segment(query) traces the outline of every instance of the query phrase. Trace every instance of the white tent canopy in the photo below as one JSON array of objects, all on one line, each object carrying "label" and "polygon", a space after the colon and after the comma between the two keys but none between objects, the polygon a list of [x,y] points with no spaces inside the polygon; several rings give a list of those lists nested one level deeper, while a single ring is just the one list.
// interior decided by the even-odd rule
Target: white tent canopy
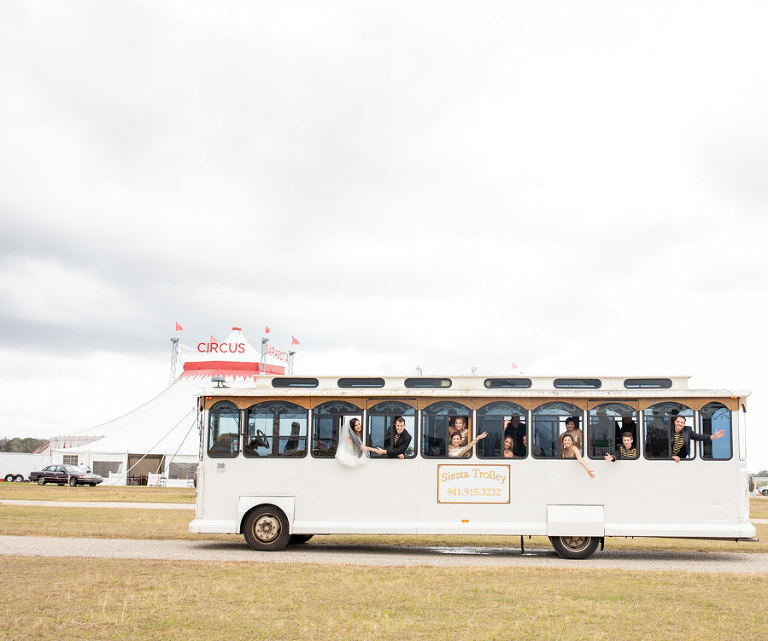
[{"label": "white tent canopy", "polygon": [[172,463],[192,465],[198,461],[199,437],[195,407],[196,399],[201,387],[201,381],[179,378],[163,392],[146,403],[122,416],[85,431],[80,434],[104,435],[99,440],[78,447],[53,449],[52,456],[54,462],[75,462],[71,457],[77,457],[77,464],[88,465],[112,484],[124,484],[128,476],[144,476],[154,472],[165,478],[174,476]]},{"label": "white tent canopy", "polygon": [[184,346],[184,369],[179,377],[165,390],[139,407],[113,420],[79,432],[78,436],[101,437],[91,443],[74,447],[54,447],[51,454],[54,463],[70,462],[89,466],[111,484],[123,484],[133,477],[159,477],[170,482],[175,477],[189,479],[199,458],[199,432],[197,424],[196,400],[214,375],[223,376],[229,386],[250,386],[257,375],[265,372],[265,364],[259,361],[260,356],[245,338],[239,328],[234,328],[226,340],[211,347],[212,341],[201,343],[197,350]]}]

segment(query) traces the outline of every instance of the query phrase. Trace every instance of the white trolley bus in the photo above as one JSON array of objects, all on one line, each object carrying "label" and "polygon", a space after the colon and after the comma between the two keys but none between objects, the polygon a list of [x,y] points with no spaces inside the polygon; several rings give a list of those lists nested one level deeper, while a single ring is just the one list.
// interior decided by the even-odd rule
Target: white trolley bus
[{"label": "white trolley bus", "polygon": [[[195,518],[188,527],[192,533],[242,533],[251,548],[274,551],[321,534],[547,535],[558,553],[566,558],[587,558],[609,537],[671,537],[754,540],[756,530],[749,520],[748,479],[745,464],[746,391],[688,389],[687,377],[628,378],[486,377],[258,377],[250,389],[212,389],[199,399],[200,455]],[[392,448],[395,420],[402,418],[411,440],[402,458],[372,453],[367,464],[348,468],[335,459],[341,426],[356,418],[361,421],[364,443],[372,448]],[[562,458],[562,434],[575,428],[585,464],[596,473],[592,479],[575,460]],[[488,434],[460,457],[449,456],[450,437],[462,427],[464,443],[484,432]],[[674,420],[683,417],[689,438],[675,442]]]}]

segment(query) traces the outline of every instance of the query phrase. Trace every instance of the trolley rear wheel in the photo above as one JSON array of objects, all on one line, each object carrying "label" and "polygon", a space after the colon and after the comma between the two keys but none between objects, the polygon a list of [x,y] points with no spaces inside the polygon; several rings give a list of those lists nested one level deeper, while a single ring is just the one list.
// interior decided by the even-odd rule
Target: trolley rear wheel
[{"label": "trolley rear wheel", "polygon": [[582,537],[564,536],[562,537],[549,537],[553,547],[559,556],[568,559],[585,559],[591,556],[596,550],[601,540],[596,537]]}]

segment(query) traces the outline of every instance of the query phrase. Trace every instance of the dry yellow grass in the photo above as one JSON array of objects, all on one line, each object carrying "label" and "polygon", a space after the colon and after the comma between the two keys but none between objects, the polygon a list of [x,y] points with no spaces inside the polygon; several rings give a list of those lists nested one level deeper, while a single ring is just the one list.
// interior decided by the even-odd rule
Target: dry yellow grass
[{"label": "dry yellow grass", "polygon": [[761,496],[750,499],[750,514],[751,518],[757,518],[768,519],[768,497]]},{"label": "dry yellow grass", "polygon": [[299,641],[323,639],[412,640],[560,640],[605,639],[674,641],[697,638],[763,640],[768,618],[762,595],[768,590],[768,576],[691,574],[679,572],[645,572],[535,569],[527,568],[364,568],[345,566],[277,565],[4,557],[4,578],[12,587],[0,602],[1,638],[8,641],[61,638],[71,641],[111,641],[124,638],[152,641],[293,639]]},{"label": "dry yellow grass", "polygon": [[197,491],[193,488],[132,487],[120,486],[98,486],[93,488],[81,486],[75,487],[51,485],[40,486],[28,483],[8,483],[2,482],[0,486],[0,499],[19,500],[38,500],[67,502],[71,501],[140,502],[151,502],[194,503]]},{"label": "dry yellow grass", "polygon": [[[112,509],[21,506],[0,505],[0,535],[15,535],[78,536],[111,538],[166,539],[194,539],[198,537],[188,533],[187,526],[194,516],[194,510],[120,509]],[[218,537],[211,535],[213,539]]]}]

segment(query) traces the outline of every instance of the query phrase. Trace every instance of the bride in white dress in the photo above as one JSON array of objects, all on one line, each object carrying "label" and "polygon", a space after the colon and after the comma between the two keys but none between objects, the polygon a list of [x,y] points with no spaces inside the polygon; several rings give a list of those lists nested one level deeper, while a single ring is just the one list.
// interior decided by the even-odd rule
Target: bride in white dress
[{"label": "bride in white dress", "polygon": [[384,454],[387,452],[380,448],[376,448],[365,446],[362,441],[362,428],[360,419],[356,418],[351,418],[348,424],[342,424],[339,435],[339,439],[335,457],[339,463],[348,467],[355,467],[366,464],[370,459],[370,452],[374,452],[380,454]]}]

